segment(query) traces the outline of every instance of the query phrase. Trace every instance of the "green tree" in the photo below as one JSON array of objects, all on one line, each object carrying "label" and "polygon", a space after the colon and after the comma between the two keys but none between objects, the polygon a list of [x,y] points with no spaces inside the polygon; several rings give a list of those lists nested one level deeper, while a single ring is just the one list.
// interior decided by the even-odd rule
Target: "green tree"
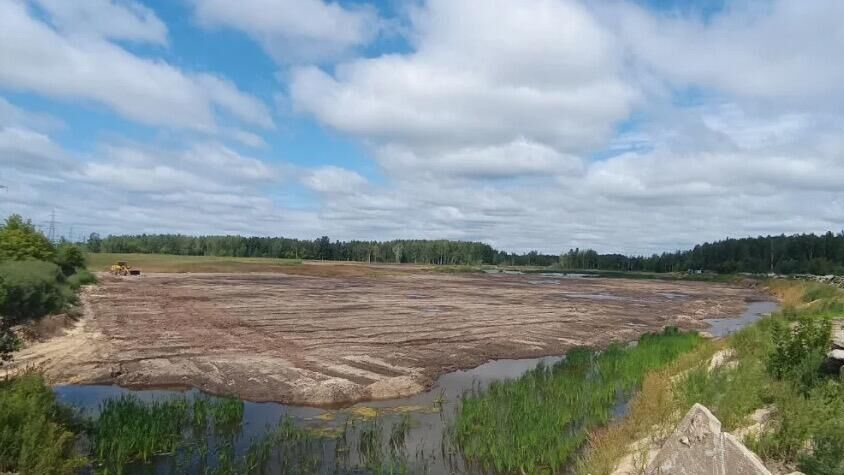
[{"label": "green tree", "polygon": [[13,213],[0,228],[0,261],[32,259],[50,261],[55,257],[55,248],[45,236],[35,228],[31,221],[25,220],[19,215]]},{"label": "green tree", "polygon": [[88,251],[93,253],[97,253],[101,252],[102,243],[102,239],[98,233],[91,233],[87,241],[86,246]]},{"label": "green tree", "polygon": [[85,258],[83,252],[78,246],[68,243],[62,243],[57,247],[56,252],[55,262],[61,269],[65,276],[69,276],[75,273],[77,269],[85,267]]}]

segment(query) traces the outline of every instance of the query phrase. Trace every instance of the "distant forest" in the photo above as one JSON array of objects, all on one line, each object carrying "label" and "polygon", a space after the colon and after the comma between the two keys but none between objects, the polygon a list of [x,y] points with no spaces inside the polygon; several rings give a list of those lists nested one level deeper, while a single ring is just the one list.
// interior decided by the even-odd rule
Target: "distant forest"
[{"label": "distant forest", "polygon": [[536,251],[520,254],[499,251],[482,242],[440,240],[332,241],[327,237],[309,240],[274,237],[209,236],[193,236],[166,234],[99,237],[92,233],[86,245],[91,252],[135,253],[246,257],[259,257],[453,265],[480,264],[554,266],[563,269],[663,272],[708,271],[723,273],[781,273],[844,274],[844,232],[836,234],[829,232],[822,235],[806,234],[730,239],[698,245],[690,250],[644,256],[627,256],[619,254],[600,254],[592,250],[573,249],[558,255],[542,254]]}]

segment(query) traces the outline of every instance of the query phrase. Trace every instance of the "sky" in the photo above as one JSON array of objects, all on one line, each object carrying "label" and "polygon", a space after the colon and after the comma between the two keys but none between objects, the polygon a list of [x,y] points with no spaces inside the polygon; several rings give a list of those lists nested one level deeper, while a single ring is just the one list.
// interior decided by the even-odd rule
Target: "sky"
[{"label": "sky", "polygon": [[637,254],[676,250],[721,238],[844,230],[844,3],[839,0],[599,0],[237,0],[0,0],[0,186],[0,215],[19,213],[63,237],[137,233],[231,234],[315,238],[383,240],[409,238],[480,240],[507,251],[556,253],[573,247]]}]

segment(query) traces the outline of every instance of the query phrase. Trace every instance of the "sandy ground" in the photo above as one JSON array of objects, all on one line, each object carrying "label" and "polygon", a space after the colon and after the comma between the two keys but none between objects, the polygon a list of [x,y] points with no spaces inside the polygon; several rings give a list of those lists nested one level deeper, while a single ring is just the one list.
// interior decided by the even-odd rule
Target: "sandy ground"
[{"label": "sandy ground", "polygon": [[738,315],[758,294],[755,290],[708,283],[614,279],[567,279],[535,275],[453,274],[412,271],[326,277],[272,273],[226,274],[150,274],[137,278],[102,276],[99,284],[83,291],[84,317],[64,334],[30,346],[16,355],[15,367],[40,366],[53,383],[111,383],[140,387],[197,387],[213,393],[235,395],[251,400],[316,405],[346,404],[362,400],[400,397],[416,393],[432,385],[438,375],[454,369],[473,367],[490,359],[535,357],[562,353],[575,345],[604,345],[612,341],[626,341],[668,325],[701,329],[703,319]]}]

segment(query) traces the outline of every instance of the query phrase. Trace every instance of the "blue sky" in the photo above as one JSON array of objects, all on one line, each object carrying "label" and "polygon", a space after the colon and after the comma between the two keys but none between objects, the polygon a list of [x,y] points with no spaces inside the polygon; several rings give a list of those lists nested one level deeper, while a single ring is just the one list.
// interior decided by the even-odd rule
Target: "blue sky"
[{"label": "blue sky", "polygon": [[842,229],[842,111],[844,65],[834,60],[844,41],[844,31],[836,21],[844,7],[834,0],[725,2],[544,0],[507,1],[451,0],[325,2],[321,0],[79,0],[0,0],[0,183],[0,213],[19,212],[43,224],[55,209],[62,234],[146,232],[230,233],[349,239],[442,238],[483,240],[508,250],[558,252],[573,246],[636,253],[682,248],[703,240],[766,233],[837,230]]}]

